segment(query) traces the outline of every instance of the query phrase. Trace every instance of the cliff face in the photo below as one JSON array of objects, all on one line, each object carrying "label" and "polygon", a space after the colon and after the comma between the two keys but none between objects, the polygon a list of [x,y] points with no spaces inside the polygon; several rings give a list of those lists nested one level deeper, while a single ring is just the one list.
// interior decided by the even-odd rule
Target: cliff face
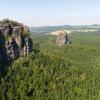
[{"label": "cliff face", "polygon": [[67,33],[62,31],[63,32],[59,32],[58,35],[56,42],[57,45],[60,46],[66,44],[68,44],[68,38]]},{"label": "cliff face", "polygon": [[25,56],[32,52],[32,39],[30,37],[30,33],[29,28],[25,26],[22,24],[12,21],[6,20],[4,20],[0,22],[0,61],[1,63],[4,57],[7,58],[8,61],[13,60],[21,56]]}]

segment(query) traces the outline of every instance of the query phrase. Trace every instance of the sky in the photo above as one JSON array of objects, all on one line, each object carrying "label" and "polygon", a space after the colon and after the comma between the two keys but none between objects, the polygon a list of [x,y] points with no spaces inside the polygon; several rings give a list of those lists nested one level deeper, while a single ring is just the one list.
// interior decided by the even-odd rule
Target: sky
[{"label": "sky", "polygon": [[14,20],[15,20],[29,26],[47,26],[64,25],[85,25],[96,24],[100,24],[100,0],[0,0],[0,20],[7,18]]}]

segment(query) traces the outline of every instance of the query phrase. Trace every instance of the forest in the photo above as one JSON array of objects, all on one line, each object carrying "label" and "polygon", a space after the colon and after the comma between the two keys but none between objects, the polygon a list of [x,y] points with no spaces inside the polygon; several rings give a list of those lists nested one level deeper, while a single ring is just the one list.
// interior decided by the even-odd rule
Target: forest
[{"label": "forest", "polygon": [[57,36],[49,35],[51,34],[36,33],[32,33],[33,44],[33,48],[35,53],[32,53],[26,57],[25,58],[21,57],[13,62],[8,68],[8,66],[3,70],[1,75],[0,76],[0,100],[100,100],[100,77],[99,79],[100,73],[100,31],[96,31],[98,32],[79,32],[71,34],[68,35],[69,38],[72,44],[60,46],[55,45],[55,43]]}]

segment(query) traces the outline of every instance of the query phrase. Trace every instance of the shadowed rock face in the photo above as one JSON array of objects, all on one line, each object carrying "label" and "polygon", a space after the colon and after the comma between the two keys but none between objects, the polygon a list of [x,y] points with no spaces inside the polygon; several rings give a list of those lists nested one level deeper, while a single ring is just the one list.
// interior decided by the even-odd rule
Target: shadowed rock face
[{"label": "shadowed rock face", "polygon": [[7,51],[6,53],[5,43],[5,39],[1,32],[1,29],[0,32],[0,65],[3,61],[2,57],[3,58],[6,58],[6,55]]},{"label": "shadowed rock face", "polygon": [[12,34],[13,28],[10,26],[12,25],[7,23],[3,25],[2,28],[3,28],[2,31],[4,32],[1,32],[5,35],[7,35],[11,36]]},{"label": "shadowed rock face", "polygon": [[[3,60],[4,54],[2,53],[5,53],[6,57],[8,60],[9,61],[17,58],[22,55],[25,56],[32,52],[32,39],[30,37],[30,33],[29,28],[21,24],[16,26],[15,26],[10,23],[2,23],[2,20],[0,23],[0,48],[3,48],[1,49],[0,50],[0,62],[2,58]],[[4,51],[6,52],[3,52]]]},{"label": "shadowed rock face", "polygon": [[59,32],[56,42],[57,45],[60,46],[68,43],[68,37],[66,32]]}]

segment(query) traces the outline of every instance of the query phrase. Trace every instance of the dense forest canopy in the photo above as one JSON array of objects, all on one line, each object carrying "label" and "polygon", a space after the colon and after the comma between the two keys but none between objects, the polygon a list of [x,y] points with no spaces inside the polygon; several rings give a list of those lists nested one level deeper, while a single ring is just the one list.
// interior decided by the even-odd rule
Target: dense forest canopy
[{"label": "dense forest canopy", "polygon": [[12,65],[6,68],[3,75],[0,76],[0,99],[3,100],[100,100],[100,78],[99,80],[100,72],[100,31],[96,32],[92,32],[84,33],[84,32],[69,34],[68,36],[72,43],[72,44],[68,45],[60,46],[55,45],[56,36],[40,33],[39,34],[35,33],[32,33],[33,43],[33,47],[36,52],[36,54],[31,54],[25,58],[21,57],[15,61],[14,61]]}]

